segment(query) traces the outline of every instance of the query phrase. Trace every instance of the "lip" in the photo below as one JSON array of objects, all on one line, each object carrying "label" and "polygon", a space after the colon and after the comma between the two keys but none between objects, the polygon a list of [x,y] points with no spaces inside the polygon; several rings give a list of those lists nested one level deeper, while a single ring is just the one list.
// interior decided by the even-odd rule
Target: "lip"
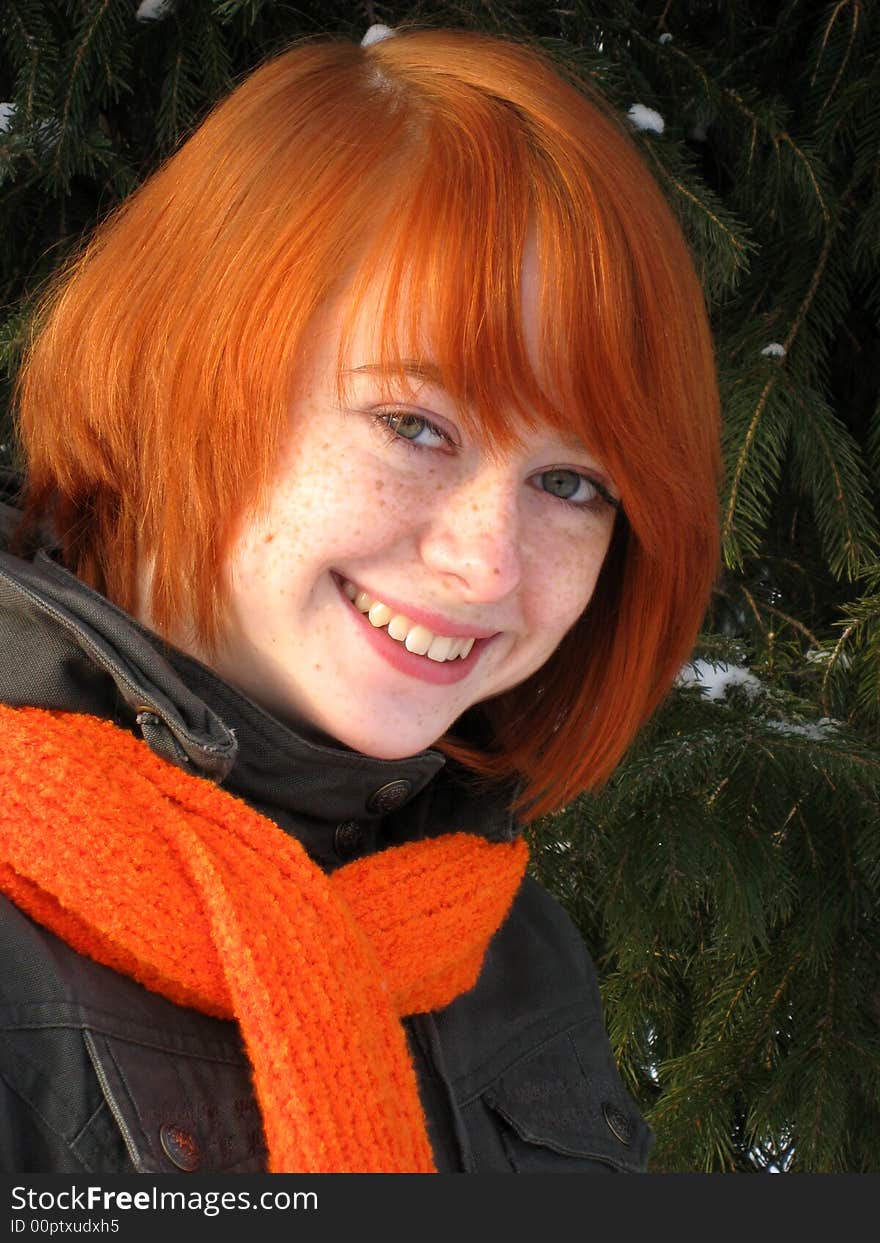
[{"label": "lip", "polygon": [[458,638],[490,639],[500,632],[496,630],[489,630],[460,623],[435,613],[415,609],[383,594],[375,593],[361,583],[346,578],[337,572],[333,574],[341,591],[343,582],[351,582],[359,591],[366,591],[374,600],[379,600],[394,612],[430,630],[436,635]]},{"label": "lip", "polygon": [[[486,647],[499,632],[473,634],[473,627],[470,633],[458,633],[456,637],[474,638],[474,643],[467,657],[441,662],[436,662],[408,651],[402,642],[392,639],[383,628],[376,628],[370,622],[367,616],[355,608],[353,602],[344,594],[341,577],[334,575],[340,599],[370,645],[391,667],[403,674],[433,685],[443,686],[457,683],[469,676]],[[416,621],[431,614],[413,615],[401,613]],[[389,601],[382,600],[390,607],[397,607]]]}]

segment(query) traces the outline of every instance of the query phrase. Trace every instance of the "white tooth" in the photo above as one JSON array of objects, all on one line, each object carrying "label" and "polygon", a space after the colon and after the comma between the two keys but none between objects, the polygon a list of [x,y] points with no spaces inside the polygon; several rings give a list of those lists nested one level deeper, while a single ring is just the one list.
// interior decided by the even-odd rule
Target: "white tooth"
[{"label": "white tooth", "polygon": [[447,658],[454,641],[452,638],[445,636],[436,636],[432,641],[426,654],[428,658],[437,662],[444,662]]},{"label": "white tooth", "polygon": [[465,659],[469,655],[474,643],[474,638],[469,638],[464,640],[459,656],[461,659]]},{"label": "white tooth", "polygon": [[358,593],[356,586],[347,580],[343,581],[343,591],[350,600],[354,601]]},{"label": "white tooth", "polygon": [[405,646],[407,650],[415,654],[422,655],[426,654],[435,636],[433,632],[421,625],[415,625],[408,633],[405,640]]},{"label": "white tooth", "polygon": [[396,615],[391,618],[387,628],[388,634],[394,639],[401,642],[405,640],[412,625],[409,619],[401,615]]},{"label": "white tooth", "polygon": [[355,607],[362,612],[367,613],[374,602],[372,597],[364,591],[360,591],[356,596],[354,600]]},{"label": "white tooth", "polygon": [[392,610],[386,605],[376,600],[372,605],[369,610],[368,616],[371,623],[374,627],[379,628],[383,627],[389,622],[393,615]]},{"label": "white tooth", "polygon": [[463,639],[454,639],[446,658],[448,660],[452,660],[458,657],[459,654],[464,641]]}]

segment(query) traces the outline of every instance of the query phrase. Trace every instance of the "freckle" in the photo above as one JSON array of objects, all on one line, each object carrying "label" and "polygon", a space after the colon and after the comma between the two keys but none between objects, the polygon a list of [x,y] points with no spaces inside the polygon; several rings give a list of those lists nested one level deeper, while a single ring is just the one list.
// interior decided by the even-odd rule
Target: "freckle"
[{"label": "freckle", "polygon": [[276,532],[271,532],[264,537],[264,544],[270,544],[274,540]]},{"label": "freckle", "polygon": [[315,672],[320,672],[322,668],[322,666],[321,665],[316,663],[313,668]]},{"label": "freckle", "polygon": [[382,491],[384,488],[384,480],[378,479],[375,484],[376,491]]}]

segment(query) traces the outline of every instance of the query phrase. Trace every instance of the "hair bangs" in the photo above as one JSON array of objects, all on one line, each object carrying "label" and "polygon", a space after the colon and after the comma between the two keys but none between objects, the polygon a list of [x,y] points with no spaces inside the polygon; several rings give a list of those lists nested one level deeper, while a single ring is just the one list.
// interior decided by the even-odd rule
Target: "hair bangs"
[{"label": "hair bangs", "polygon": [[[395,188],[395,199],[360,260],[348,292],[348,309],[340,350],[340,372],[346,370],[355,323],[368,307],[374,322],[378,369],[404,391],[413,374],[434,376],[458,408],[463,427],[491,453],[517,445],[517,424],[533,425],[547,417],[548,402],[529,351],[523,317],[523,270],[531,219],[531,168],[526,142],[496,101],[476,100],[480,105],[453,119],[433,117],[425,129],[421,157]],[[375,286],[375,272],[384,273],[381,289]]]}]

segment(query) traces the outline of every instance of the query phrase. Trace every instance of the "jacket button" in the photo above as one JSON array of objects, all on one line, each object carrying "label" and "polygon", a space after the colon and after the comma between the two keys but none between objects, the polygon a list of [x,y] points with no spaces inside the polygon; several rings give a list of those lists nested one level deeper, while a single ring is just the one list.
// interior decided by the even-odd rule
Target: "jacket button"
[{"label": "jacket button", "polygon": [[630,1146],[632,1141],[634,1128],[632,1120],[612,1104],[605,1102],[602,1106],[602,1111],[607,1125],[618,1140],[626,1146]]},{"label": "jacket button", "polygon": [[381,787],[370,796],[366,804],[367,810],[374,813],[386,814],[400,807],[408,798],[412,788],[412,783],[406,779],[399,779],[387,783]]},{"label": "jacket button", "polygon": [[192,1134],[173,1124],[163,1124],[160,1130],[160,1140],[163,1151],[172,1163],[180,1169],[186,1172],[193,1172],[199,1167],[201,1156],[197,1142]]},{"label": "jacket button", "polygon": [[343,860],[349,860],[355,857],[364,847],[365,837],[364,831],[356,821],[345,821],[337,825],[334,835],[334,848],[338,856]]}]

